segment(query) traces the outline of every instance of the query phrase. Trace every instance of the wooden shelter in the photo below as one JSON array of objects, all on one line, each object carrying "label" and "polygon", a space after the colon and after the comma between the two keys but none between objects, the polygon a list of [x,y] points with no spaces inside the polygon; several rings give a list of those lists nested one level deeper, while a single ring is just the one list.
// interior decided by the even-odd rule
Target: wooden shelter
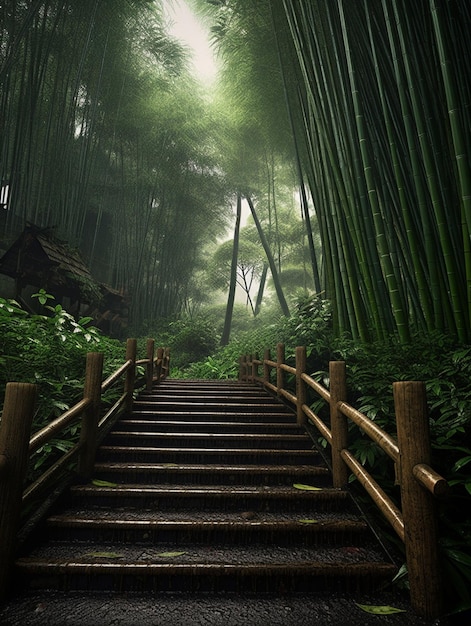
[{"label": "wooden shelter", "polygon": [[[127,327],[128,317],[128,302],[124,294],[108,286],[95,281],[78,251],[55,238],[49,229],[43,229],[28,223],[24,230],[0,259],[0,273],[10,277],[15,281],[15,299],[27,309],[31,309],[24,298],[24,291],[32,288],[36,290],[45,289],[72,314],[81,315],[89,315],[94,319],[94,324],[108,334],[118,336]],[[68,299],[68,303],[63,302],[64,298]]]},{"label": "wooden shelter", "polygon": [[94,280],[78,252],[52,236],[50,231],[28,224],[20,235],[0,259],[0,272],[15,279],[15,297],[21,299],[23,290],[28,286],[32,286],[38,289],[42,288],[59,300],[66,296],[73,304],[88,303],[100,298],[100,292],[97,284]]}]

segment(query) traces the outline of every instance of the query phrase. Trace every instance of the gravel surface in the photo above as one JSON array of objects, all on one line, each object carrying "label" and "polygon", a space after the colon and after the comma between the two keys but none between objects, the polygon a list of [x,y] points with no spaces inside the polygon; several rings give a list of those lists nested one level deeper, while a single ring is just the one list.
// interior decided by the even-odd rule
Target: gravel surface
[{"label": "gravel surface", "polygon": [[[34,594],[14,600],[0,610],[0,626],[7,626],[320,626],[431,626],[431,624],[412,614],[401,597],[383,595],[354,597],[341,595],[332,595],[328,597],[267,595],[263,598],[237,595],[197,596],[178,595],[161,597],[97,594],[92,597],[76,594],[46,593]],[[406,611],[390,615],[374,615],[364,612],[357,604],[393,606]],[[446,621],[436,621],[434,625],[446,626]]]}]

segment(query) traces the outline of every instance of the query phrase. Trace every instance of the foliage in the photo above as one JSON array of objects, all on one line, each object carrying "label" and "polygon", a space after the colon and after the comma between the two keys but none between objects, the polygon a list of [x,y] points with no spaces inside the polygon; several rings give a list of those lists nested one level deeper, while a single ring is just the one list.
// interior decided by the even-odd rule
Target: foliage
[{"label": "foliage", "polygon": [[164,346],[170,348],[171,354],[171,361],[172,367],[178,368],[202,359],[213,353],[218,345],[218,335],[210,319],[203,316],[198,315],[192,318],[184,316],[174,321],[169,321],[164,330],[159,333],[159,343]]},{"label": "foliage", "polygon": [[[35,383],[38,387],[38,401],[37,410],[33,419],[32,431],[36,432],[79,400],[82,396],[86,356],[87,352],[103,352],[105,356],[104,376],[115,370],[123,362],[124,352],[122,344],[104,336],[95,328],[90,326],[91,318],[83,318],[77,321],[58,304],[52,305],[45,304],[52,299],[43,289],[34,295],[44,307],[45,315],[31,315],[24,311],[17,302],[0,298],[0,396],[3,400],[6,383],[11,381]],[[53,452],[67,450],[77,435],[77,428],[73,426],[66,429],[61,437],[42,447],[36,454],[34,462],[34,469],[40,467]]]}]

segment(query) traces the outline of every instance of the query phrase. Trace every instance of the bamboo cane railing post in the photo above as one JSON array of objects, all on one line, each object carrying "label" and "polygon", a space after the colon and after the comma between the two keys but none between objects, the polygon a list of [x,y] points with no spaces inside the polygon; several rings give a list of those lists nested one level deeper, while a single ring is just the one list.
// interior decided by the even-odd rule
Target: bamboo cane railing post
[{"label": "bamboo cane railing post", "polygon": [[270,367],[267,362],[271,360],[271,354],[270,349],[266,349],[264,353],[263,374],[263,382],[265,387],[270,381]]},{"label": "bamboo cane railing post", "polygon": [[163,379],[167,378],[170,374],[170,360],[171,356],[170,351],[170,347],[169,349],[168,347],[164,349],[165,362],[164,373]]},{"label": "bamboo cane railing post", "polygon": [[154,357],[155,343],[154,339],[148,338],[146,346],[146,358],[148,362],[146,366],[146,389],[149,393],[152,389],[154,373]]},{"label": "bamboo cane railing post", "polygon": [[125,411],[128,415],[132,412],[133,404],[133,394],[135,385],[136,371],[135,360],[136,362],[137,340],[135,339],[128,338],[126,345],[126,361],[131,360],[133,365],[127,370],[125,380],[124,391],[126,395],[125,407]]},{"label": "bamboo cane railing post", "polygon": [[348,476],[349,472],[348,467],[342,458],[341,453],[343,449],[347,448],[348,438],[348,422],[346,417],[339,411],[337,406],[338,402],[343,402],[347,400],[346,377],[346,366],[344,361],[330,361],[329,366],[330,388],[330,415],[332,439],[332,444],[331,448],[332,456],[333,487],[342,488],[348,483]]},{"label": "bamboo cane railing post", "polygon": [[277,358],[277,369],[276,367],[277,373],[277,395],[281,397],[281,390],[284,389],[284,372],[281,366],[284,364],[285,358],[285,345],[282,343],[278,343],[276,348]]},{"label": "bamboo cane railing post", "polygon": [[163,348],[158,348],[157,351],[157,363],[156,365],[155,372],[157,383],[161,383],[160,382],[162,376],[163,366],[164,351]]},{"label": "bamboo cane railing post", "polygon": [[258,382],[257,381],[259,375],[258,362],[258,353],[254,353],[252,360],[252,374],[251,379],[252,377],[252,383]]},{"label": "bamboo cane railing post", "polygon": [[20,520],[23,486],[29,455],[29,442],[37,395],[36,385],[27,383],[7,383],[6,388],[3,412],[0,428],[0,458],[1,462],[0,473],[0,602],[5,596],[10,569],[14,556],[16,545],[16,537]]},{"label": "bamboo cane railing post", "polygon": [[101,400],[101,390],[103,370],[103,362],[104,358],[103,353],[88,353],[87,356],[83,398],[91,401],[85,410],[82,417],[80,440],[81,448],[78,460],[78,475],[83,479],[89,479],[92,475],[97,445],[98,428],[98,424],[100,416]]},{"label": "bamboo cane railing post", "polygon": [[296,395],[297,423],[301,426],[305,424],[307,420],[303,407],[306,403],[307,393],[306,384],[302,378],[302,374],[306,373],[306,350],[305,346],[298,346],[296,349]]},{"label": "bamboo cane railing post", "polygon": [[253,383],[253,368],[254,364],[253,363],[254,359],[254,355],[252,354],[250,354],[248,360],[248,378],[249,382]]},{"label": "bamboo cane railing post", "polygon": [[420,485],[413,475],[414,467],[420,464],[430,464],[431,453],[430,438],[425,386],[424,382],[411,381],[393,383],[393,390],[396,416],[398,444],[400,449],[399,468],[402,508],[405,532],[405,546],[412,608],[425,619],[434,619],[441,615],[442,608],[442,597],[439,570],[437,521],[434,496]]}]

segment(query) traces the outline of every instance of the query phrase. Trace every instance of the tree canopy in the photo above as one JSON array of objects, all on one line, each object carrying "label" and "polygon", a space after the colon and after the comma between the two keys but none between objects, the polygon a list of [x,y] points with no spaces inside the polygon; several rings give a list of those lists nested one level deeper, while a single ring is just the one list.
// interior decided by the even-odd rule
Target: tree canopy
[{"label": "tree canopy", "polygon": [[[190,73],[186,48],[168,34],[161,2],[141,0],[10,0],[0,5],[0,166],[2,211],[0,233],[4,246],[28,220],[41,227],[54,227],[59,235],[82,250],[95,277],[129,293],[133,323],[139,329],[158,317],[177,316],[198,298],[197,280],[207,263],[207,246],[227,234],[237,195],[248,201],[259,241],[242,240],[247,231],[241,230],[240,252],[254,242],[262,250],[261,295],[268,270],[282,310],[289,315],[289,293],[299,289],[321,295],[332,303],[335,331],[365,341],[394,335],[406,344],[414,333],[446,332],[462,341],[469,341],[471,306],[470,104],[469,31],[471,11],[467,0],[356,0],[257,0],[193,0],[191,4],[210,27],[213,45],[221,61],[221,76],[211,97]],[[285,213],[287,179],[297,206],[295,219]]]}]

